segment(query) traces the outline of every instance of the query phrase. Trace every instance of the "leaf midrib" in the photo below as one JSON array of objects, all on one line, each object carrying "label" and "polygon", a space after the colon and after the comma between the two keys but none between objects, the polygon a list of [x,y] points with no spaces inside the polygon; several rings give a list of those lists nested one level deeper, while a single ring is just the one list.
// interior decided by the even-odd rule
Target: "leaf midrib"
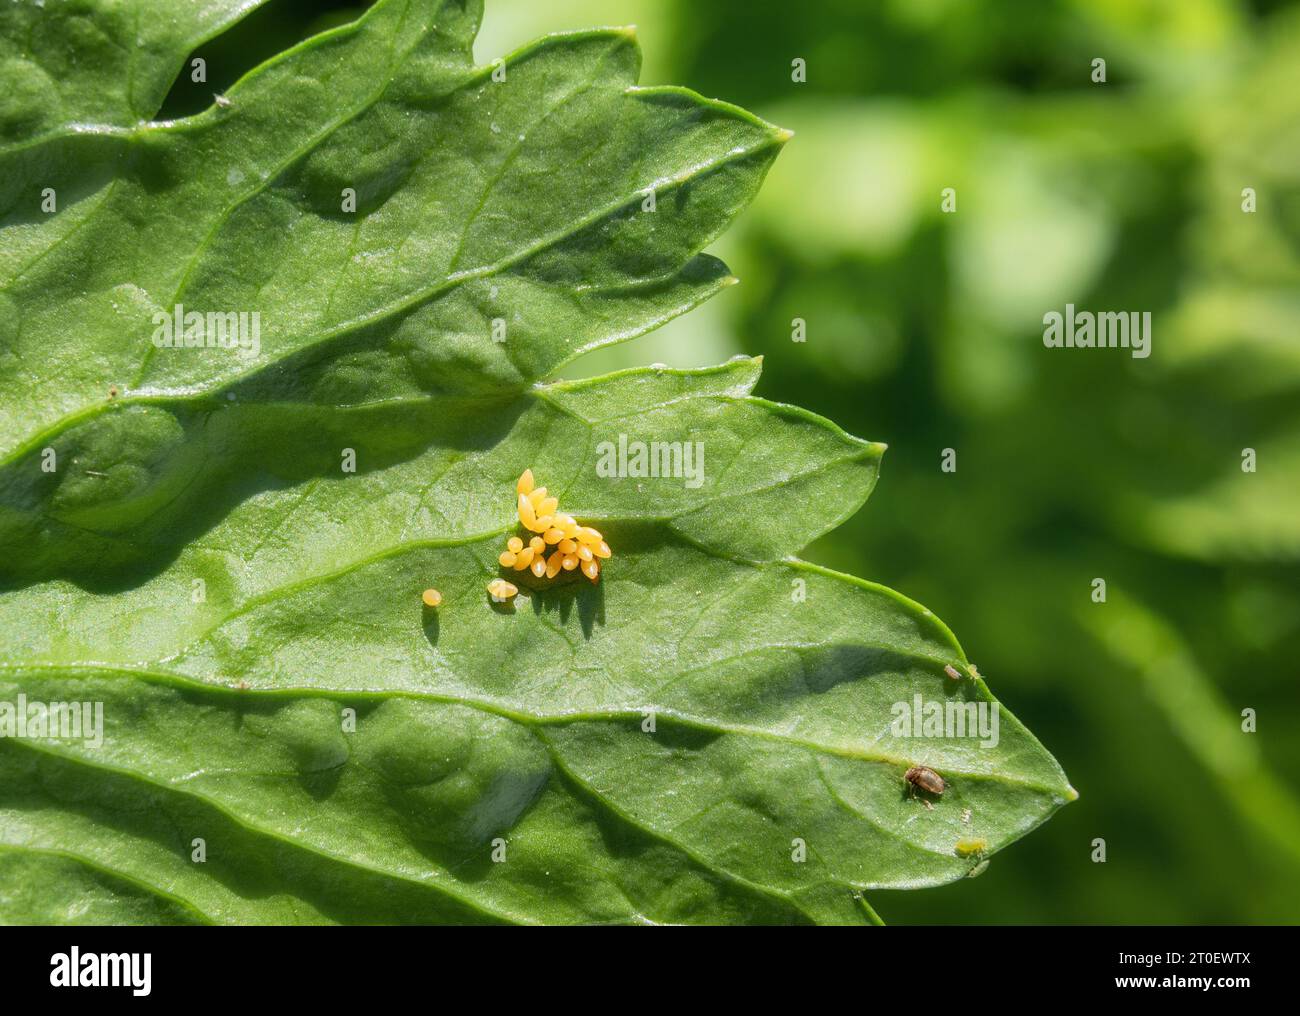
[{"label": "leaf midrib", "polygon": [[[507,911],[494,909],[484,901],[448,886],[438,879],[455,878],[454,869],[446,867],[427,880],[404,871],[383,867],[323,848],[316,842],[307,843],[293,838],[273,827],[238,814],[219,798],[206,792],[182,788],[179,783],[149,776],[134,768],[88,759],[83,755],[25,739],[18,742],[21,747],[57,758],[67,763],[114,774],[128,780],[202,802],[252,834],[273,839],[290,847],[360,871],[402,881],[442,895],[486,916],[526,924],[541,923]],[[720,879],[760,895],[779,900],[816,923],[814,918],[796,898],[795,890],[761,885],[717,865],[679,841],[667,832],[636,820],[596,791],[564,763],[560,754],[535,725],[512,720],[530,733],[546,751],[560,777],[580,786],[599,807],[620,821],[677,850],[697,865]],[[185,898],[155,886],[144,886],[172,896],[202,915],[203,910]],[[626,895],[619,893],[629,905],[630,916],[655,923],[634,907]],[[482,709],[473,704],[451,701],[447,704],[461,705],[508,719],[505,714]],[[211,687],[199,682],[184,681],[189,684]],[[84,858],[88,864],[99,864],[94,859]],[[128,876],[132,882],[140,882],[135,876]]]},{"label": "leaf midrib", "polygon": [[[708,733],[751,738],[786,745],[819,756],[828,756],[858,762],[904,768],[914,765],[914,758],[817,742],[778,731],[740,724],[730,724],[673,709],[663,709],[649,702],[632,708],[536,713],[487,698],[409,689],[363,689],[293,685],[259,689],[238,689],[229,684],[207,680],[153,664],[139,665],[87,663],[41,663],[13,664],[0,662],[0,674],[50,673],[82,679],[83,675],[106,677],[116,675],[185,690],[197,690],[236,697],[345,699],[369,702],[400,700],[422,701],[468,708],[530,729],[590,722],[612,723],[641,722],[644,709],[654,709],[656,717],[689,729]],[[1000,783],[1058,798],[1060,789],[1010,775],[947,767],[944,773],[967,779]],[[825,648],[826,643],[788,643],[764,645],[721,660],[711,660],[695,670],[772,649],[812,650]],[[892,646],[854,643],[855,648],[886,651],[941,668],[944,660],[898,650]]]}]

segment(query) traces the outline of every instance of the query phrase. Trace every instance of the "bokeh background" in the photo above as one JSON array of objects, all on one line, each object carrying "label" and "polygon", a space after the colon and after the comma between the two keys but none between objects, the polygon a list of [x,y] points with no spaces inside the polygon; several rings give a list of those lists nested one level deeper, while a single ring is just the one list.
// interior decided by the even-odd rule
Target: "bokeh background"
[{"label": "bokeh background", "polygon": [[[475,55],[485,63],[548,31],[635,23],[646,56],[642,84],[681,84],[739,104],[795,133],[755,203],[715,248],[743,283],[656,333],[569,365],[565,377],[654,362],[694,367],[742,353],[766,357],[759,395],[813,409],[856,435],[889,443],[880,483],[865,509],[804,556],[891,586],[926,604],[950,624],[997,694],[1060,760],[1082,798],[995,859],[982,877],[927,891],[874,893],[872,902],[888,923],[1300,923],[1300,181],[1300,3],[1260,0],[490,0]],[[164,113],[195,113],[244,71],[293,42],[356,13],[360,4],[277,0],[200,53],[210,62],[206,87],[180,80]],[[1143,361],[1121,350],[1045,350],[1041,316],[1070,302],[1081,309],[1151,311],[1154,353]],[[957,212],[941,213],[941,190],[956,188]],[[1107,579],[1107,603],[1091,602],[1093,578]],[[957,472],[940,471],[942,449],[956,449]],[[1258,732],[1242,733],[1242,709],[1256,710]],[[1242,472],[1242,449],[1256,449],[1257,472]],[[1095,57],[1107,60],[1105,84],[1090,80]],[[1257,212],[1242,212],[1244,187],[1257,191]],[[806,60],[807,82],[791,81],[793,59]],[[792,319],[805,319],[806,342],[791,341]],[[1092,862],[1094,838],[1106,840],[1106,863]]]}]

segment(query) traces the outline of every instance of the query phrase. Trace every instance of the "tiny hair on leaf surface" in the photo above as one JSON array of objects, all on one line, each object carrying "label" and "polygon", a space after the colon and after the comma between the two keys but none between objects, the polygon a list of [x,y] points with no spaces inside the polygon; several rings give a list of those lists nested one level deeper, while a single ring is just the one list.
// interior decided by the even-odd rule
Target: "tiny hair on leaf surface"
[{"label": "tiny hair on leaf surface", "polygon": [[[138,47],[115,2],[83,0],[77,17],[94,38],[137,50],[128,66],[65,60],[68,43],[32,4],[0,10],[0,82],[13,89],[0,136],[0,703],[102,704],[96,737],[0,737],[0,872],[0,921],[22,923],[880,923],[865,893],[953,882],[1074,798],[1057,761],[1003,708],[996,739],[901,736],[893,707],[922,699],[976,712],[1000,708],[950,632],[931,612],[887,588],[797,560],[799,550],[858,511],[874,487],[884,450],[807,411],[753,396],[762,362],[745,357],[705,370],[634,369],[579,381],[546,380],[580,353],[642,334],[718,293],[734,280],[705,249],[752,198],[789,133],[682,88],[638,87],[639,50],[628,29],[554,34],[484,67],[470,57],[480,12],[475,0],[380,0],[356,21],[312,38],[251,71],[199,116],[150,121],[189,50],[258,6],[230,0],[142,19]],[[597,469],[604,450],[630,437],[653,448],[688,441],[707,451],[699,480]],[[257,343],[167,343],[168,322],[190,314],[258,313]],[[943,778],[924,806],[903,776],[917,766]],[[548,567],[570,539],[574,569]]]}]

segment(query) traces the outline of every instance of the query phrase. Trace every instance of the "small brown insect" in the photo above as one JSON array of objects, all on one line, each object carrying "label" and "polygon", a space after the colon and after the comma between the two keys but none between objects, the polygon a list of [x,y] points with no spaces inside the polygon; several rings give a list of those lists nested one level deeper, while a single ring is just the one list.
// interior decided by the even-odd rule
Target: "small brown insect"
[{"label": "small brown insect", "polygon": [[114,385],[109,388],[108,396],[110,400],[115,399],[119,393],[119,391],[116,385]]},{"label": "small brown insect", "polygon": [[[912,766],[904,773],[904,779],[908,783],[911,796],[915,797],[915,793],[918,788],[925,793],[932,794],[936,796],[942,795],[946,788],[946,784],[942,777],[935,771],[925,766]],[[927,809],[932,810],[932,805],[929,801],[921,798]]]},{"label": "small brown insect", "polygon": [[946,664],[944,668],[946,675],[953,680],[960,680],[962,676],[958,670],[950,664]]}]

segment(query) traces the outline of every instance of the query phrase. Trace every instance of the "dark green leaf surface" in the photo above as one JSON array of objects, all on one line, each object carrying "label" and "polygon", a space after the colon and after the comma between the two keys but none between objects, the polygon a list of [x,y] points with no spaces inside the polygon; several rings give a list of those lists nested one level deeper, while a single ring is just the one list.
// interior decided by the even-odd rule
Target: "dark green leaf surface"
[{"label": "dark green leaf surface", "polygon": [[[1073,795],[1054,759],[1004,710],[996,747],[968,738],[902,739],[891,733],[891,706],[914,698],[993,702],[983,681],[949,679],[944,665],[967,666],[955,638],[929,611],[887,589],[805,564],[792,555],[859,509],[875,482],[883,446],[852,438],[818,416],[751,396],[761,364],[744,358],[706,371],[632,370],[585,382],[537,382],[582,350],[635,335],[707,298],[730,280],[724,266],[699,252],[752,196],[785,135],[740,111],[677,89],[635,89],[636,45],[621,29],[550,38],[508,58],[504,83],[470,64],[474,5],[381,1],[361,21],[297,47],[230,90],[230,105],[174,125],[116,123],[2,148],[6,324],[0,480],[0,700],[103,702],[103,741],[0,738],[0,873],[49,883],[50,893],[0,889],[0,921],[289,922],[852,922],[870,919],[861,889],[934,885],[965,876],[978,862],[956,843],[981,838],[985,857],[1033,828]],[[484,591],[514,520],[513,481],[526,465],[615,548],[600,581],[522,579],[515,603],[495,606]],[[179,301],[196,309],[259,309],[262,355],[245,361],[222,350],[153,349],[150,314]],[[620,440],[694,441],[704,449],[703,479],[598,476],[599,446]],[[932,809],[909,794],[902,773],[915,763],[939,769],[950,785]],[[47,175],[76,195],[51,217],[31,211]],[[358,190],[357,214],[337,210],[346,186]],[[428,585],[445,596],[436,613],[419,602]],[[147,74],[176,62],[160,49]],[[61,465],[41,471],[46,447]]]},{"label": "dark green leaf surface", "polygon": [[24,146],[62,136],[117,127],[128,128],[154,115],[188,54],[266,0],[204,0],[200,3],[178,3],[174,0],[132,0],[128,3],[87,0],[36,0],[0,6],[0,141]]}]

